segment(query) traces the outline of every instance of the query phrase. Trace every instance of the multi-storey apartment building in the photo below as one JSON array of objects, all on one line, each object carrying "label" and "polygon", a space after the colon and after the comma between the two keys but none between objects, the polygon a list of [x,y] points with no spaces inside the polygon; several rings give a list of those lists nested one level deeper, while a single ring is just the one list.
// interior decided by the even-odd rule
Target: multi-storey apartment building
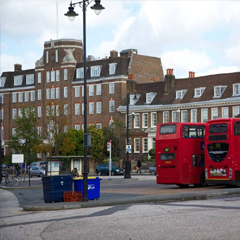
[{"label": "multi-storey apartment building", "polygon": [[[134,118],[130,118],[130,142],[132,146],[132,151],[131,158],[135,158],[143,154],[147,154],[149,149],[155,148],[156,125],[160,123],[173,122],[205,122],[211,119],[220,118],[236,117],[240,112],[240,72],[233,73],[219,74],[199,77],[195,77],[195,72],[189,72],[189,78],[175,79],[173,73],[173,69],[167,69],[167,73],[164,81],[148,83],[136,83],[135,92],[130,95],[129,113],[134,112]],[[117,110],[124,115],[126,121],[126,106],[122,105]],[[133,99],[135,95],[136,100]]]},{"label": "multi-storey apartment building", "polygon": [[[2,101],[2,143],[5,153],[9,153],[8,145],[11,135],[15,133],[15,119],[21,115],[21,110],[24,105],[34,106],[36,115],[39,120],[38,130],[41,132],[43,123],[45,120],[48,109],[47,110],[49,101],[55,109],[59,108],[59,101],[64,107],[64,111],[68,118],[68,124],[65,129],[70,128],[82,129],[84,124],[83,109],[84,98],[83,93],[83,66],[82,41],[71,39],[61,39],[44,42],[44,47],[43,56],[35,62],[35,69],[23,70],[21,64],[15,64],[13,72],[3,72],[0,78],[0,94]],[[120,52],[120,54],[116,51],[111,51],[110,56],[103,59],[96,60],[90,55],[87,60],[87,117],[88,125],[95,124],[100,128],[104,126],[109,126],[117,116],[124,119],[116,110],[122,103],[126,97],[126,93],[134,91],[132,78],[135,76],[137,83],[145,83],[155,81],[160,82],[164,80],[161,59],[148,56],[139,55],[136,49],[129,49]]]}]

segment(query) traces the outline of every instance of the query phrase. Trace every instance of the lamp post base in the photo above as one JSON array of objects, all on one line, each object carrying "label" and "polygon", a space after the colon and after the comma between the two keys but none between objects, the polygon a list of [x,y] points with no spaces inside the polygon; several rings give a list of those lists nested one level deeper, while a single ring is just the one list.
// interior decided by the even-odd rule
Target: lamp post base
[{"label": "lamp post base", "polygon": [[125,161],[125,169],[124,178],[131,178],[131,173],[130,175],[131,167],[131,162],[129,161]]}]

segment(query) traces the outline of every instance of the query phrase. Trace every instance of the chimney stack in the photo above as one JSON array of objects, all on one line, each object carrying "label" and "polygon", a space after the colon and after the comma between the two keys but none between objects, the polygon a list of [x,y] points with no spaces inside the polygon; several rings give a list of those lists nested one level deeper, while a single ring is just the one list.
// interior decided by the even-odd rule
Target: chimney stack
[{"label": "chimney stack", "polygon": [[118,52],[116,50],[112,50],[111,52],[110,50],[110,58],[117,58],[118,56]]},{"label": "chimney stack", "polygon": [[189,78],[195,78],[195,72],[189,71]]},{"label": "chimney stack", "polygon": [[22,71],[22,65],[20,64],[14,64],[14,71],[17,72]]},{"label": "chimney stack", "polygon": [[167,71],[165,77],[164,92],[164,94],[168,94],[171,90],[172,91],[175,86],[175,76],[173,74],[173,69],[167,69]]}]

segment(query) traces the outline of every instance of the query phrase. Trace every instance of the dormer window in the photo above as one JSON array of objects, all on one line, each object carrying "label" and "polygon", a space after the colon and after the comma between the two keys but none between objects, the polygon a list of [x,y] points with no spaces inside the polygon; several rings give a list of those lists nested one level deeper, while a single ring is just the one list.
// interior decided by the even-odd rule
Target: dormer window
[{"label": "dormer window", "polygon": [[226,86],[215,86],[214,89],[214,97],[216,98],[221,97],[226,88]]},{"label": "dormer window", "polygon": [[76,78],[79,79],[80,78],[84,78],[84,69],[82,68],[77,68],[76,71]]},{"label": "dormer window", "polygon": [[134,94],[130,94],[130,105],[135,105],[140,96],[141,95]]},{"label": "dormer window", "polygon": [[150,92],[152,93],[147,93],[146,96],[146,104],[150,104],[153,100],[156,95],[156,93]]},{"label": "dormer window", "polygon": [[196,98],[201,97],[205,89],[206,88],[195,88],[194,91],[194,98]]},{"label": "dormer window", "polygon": [[101,70],[101,66],[92,66],[91,69],[91,77],[99,77],[100,75]]},{"label": "dormer window", "polygon": [[188,90],[179,90],[177,91],[176,92],[176,99],[183,99],[184,96],[187,91]]},{"label": "dormer window", "polygon": [[237,96],[240,95],[240,83],[236,84],[233,84],[233,96]]},{"label": "dormer window", "polygon": [[14,76],[14,86],[17,86],[22,85],[23,79],[23,75],[18,75],[20,76]]},{"label": "dormer window", "polygon": [[27,74],[26,77],[26,83],[27,85],[32,84],[34,84],[34,74]]},{"label": "dormer window", "polygon": [[0,87],[4,87],[6,81],[6,77],[1,77],[0,80]]},{"label": "dormer window", "polygon": [[116,70],[117,63],[110,63],[109,66],[109,75],[111,75],[115,74]]}]

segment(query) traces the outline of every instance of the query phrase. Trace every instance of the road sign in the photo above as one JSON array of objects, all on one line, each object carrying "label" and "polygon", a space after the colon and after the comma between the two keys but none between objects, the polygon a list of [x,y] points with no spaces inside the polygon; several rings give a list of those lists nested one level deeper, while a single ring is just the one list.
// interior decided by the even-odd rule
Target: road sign
[{"label": "road sign", "polygon": [[111,147],[111,142],[107,142],[107,151],[110,151]]},{"label": "road sign", "polygon": [[126,152],[130,153],[131,151],[131,145],[126,145]]}]

